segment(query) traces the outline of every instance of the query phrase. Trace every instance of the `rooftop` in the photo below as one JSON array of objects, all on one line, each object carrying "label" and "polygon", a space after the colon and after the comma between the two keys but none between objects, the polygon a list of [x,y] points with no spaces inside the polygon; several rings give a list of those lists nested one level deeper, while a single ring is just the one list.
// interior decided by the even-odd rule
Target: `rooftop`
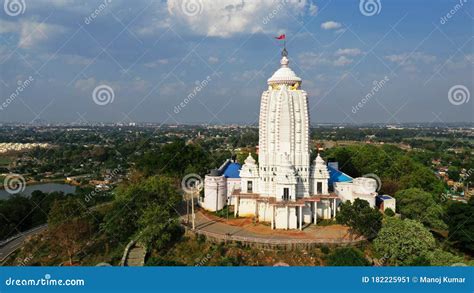
[{"label": "rooftop", "polygon": [[222,172],[223,175],[227,178],[240,178],[239,172],[240,173],[241,166],[239,163],[233,162],[231,162],[225,166]]},{"label": "rooftop", "polygon": [[334,183],[341,182],[352,182],[353,180],[353,178],[346,174],[328,165],[328,168],[330,176],[329,181],[329,185],[333,185]]}]

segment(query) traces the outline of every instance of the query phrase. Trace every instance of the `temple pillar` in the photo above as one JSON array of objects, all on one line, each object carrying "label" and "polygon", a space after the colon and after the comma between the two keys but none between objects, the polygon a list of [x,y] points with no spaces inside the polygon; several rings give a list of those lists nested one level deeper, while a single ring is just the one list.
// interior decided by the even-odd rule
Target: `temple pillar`
[{"label": "temple pillar", "polygon": [[275,229],[275,206],[272,206],[272,213],[271,224],[271,228],[274,229]]},{"label": "temple pillar", "polygon": [[303,216],[302,211],[302,206],[300,206],[299,209],[299,229],[302,230],[302,220]]},{"label": "temple pillar", "polygon": [[334,200],[334,218],[336,218],[337,205],[336,201],[337,201],[336,197]]},{"label": "temple pillar", "polygon": [[314,204],[314,223],[316,226],[317,222],[317,201],[315,201]]},{"label": "temple pillar", "polygon": [[290,206],[286,205],[286,228],[288,231],[289,227],[289,207]]},{"label": "temple pillar", "polygon": [[235,201],[234,216],[234,217],[238,217],[238,213],[239,205],[240,201],[238,196],[237,196]]},{"label": "temple pillar", "polygon": [[258,210],[258,206],[259,204],[257,200],[255,200],[255,220],[257,223],[259,219]]}]

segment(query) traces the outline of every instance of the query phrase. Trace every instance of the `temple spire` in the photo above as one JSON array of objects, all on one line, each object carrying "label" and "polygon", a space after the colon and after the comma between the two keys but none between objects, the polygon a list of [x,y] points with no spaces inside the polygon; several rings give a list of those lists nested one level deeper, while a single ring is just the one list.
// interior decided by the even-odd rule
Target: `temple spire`
[{"label": "temple spire", "polygon": [[286,39],[284,39],[283,48],[282,52],[281,53],[282,57],[286,57],[288,56],[288,52],[286,48]]}]

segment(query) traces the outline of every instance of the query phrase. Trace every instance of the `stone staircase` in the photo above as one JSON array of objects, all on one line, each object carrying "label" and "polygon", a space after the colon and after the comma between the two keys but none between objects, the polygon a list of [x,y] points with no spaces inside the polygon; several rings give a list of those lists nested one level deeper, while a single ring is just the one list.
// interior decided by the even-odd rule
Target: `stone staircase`
[{"label": "stone staircase", "polygon": [[124,252],[124,255],[121,264],[123,266],[144,266],[146,253],[146,247],[139,243],[134,242],[136,241],[131,241],[127,246]]}]

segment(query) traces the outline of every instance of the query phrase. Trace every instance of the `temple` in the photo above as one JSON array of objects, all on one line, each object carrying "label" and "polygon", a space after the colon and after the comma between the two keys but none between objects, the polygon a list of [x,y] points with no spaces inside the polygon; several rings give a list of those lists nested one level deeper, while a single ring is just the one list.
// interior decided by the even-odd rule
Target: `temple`
[{"label": "temple", "polygon": [[204,196],[199,199],[200,206],[211,211],[219,211],[227,205],[233,206],[235,216],[244,217],[252,217],[257,221],[270,222],[272,229],[302,229],[304,225],[317,224],[318,219],[335,219],[339,203],[347,200],[352,201],[356,198],[365,199],[373,208],[376,204],[377,190],[377,181],[371,178],[352,178],[338,170],[337,164],[328,165],[318,153],[312,163],[310,148],[310,122],[307,93],[301,89],[302,81],[289,66],[288,53],[285,48],[282,53],[280,68],[267,80],[268,88],[262,94],[260,103],[258,161],[249,153],[242,166],[234,160],[228,160],[218,169],[213,170],[205,177]]}]

